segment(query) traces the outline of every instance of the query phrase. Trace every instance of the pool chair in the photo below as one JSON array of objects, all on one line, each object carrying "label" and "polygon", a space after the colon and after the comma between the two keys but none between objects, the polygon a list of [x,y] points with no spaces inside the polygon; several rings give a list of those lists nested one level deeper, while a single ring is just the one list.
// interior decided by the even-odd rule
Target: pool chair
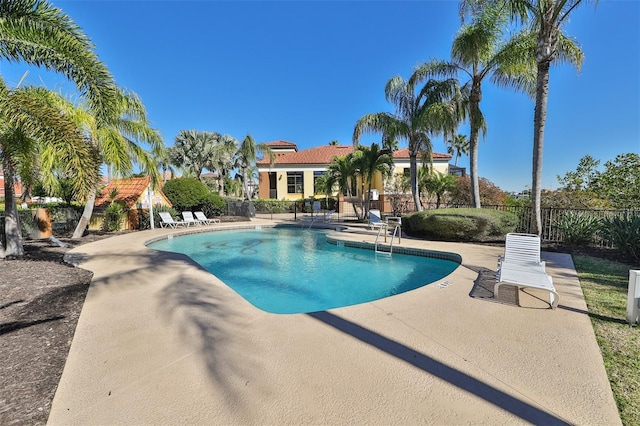
[{"label": "pool chair", "polygon": [[540,239],[539,235],[527,234],[511,233],[506,235],[505,251],[504,256],[499,256],[498,261],[498,267],[496,273],[496,284],[494,288],[494,297],[498,297],[500,286],[506,284],[515,286],[519,289],[526,288],[534,288],[549,291],[550,305],[552,309],[556,308],[559,300],[559,296],[553,284],[552,277],[546,273],[545,262],[540,260]]},{"label": "pool chair", "polygon": [[386,229],[388,226],[388,224],[382,220],[381,212],[377,209],[372,209],[368,211],[369,219],[369,223],[368,225],[370,229],[374,230],[382,228]]},{"label": "pool chair", "polygon": [[329,211],[324,213],[322,217],[322,221],[325,222],[329,222],[331,221],[334,214],[335,214],[336,210],[329,210]]},{"label": "pool chair", "polygon": [[176,229],[179,226],[189,227],[189,224],[183,221],[175,221],[172,217],[169,212],[159,212],[160,217],[161,219],[160,224],[161,228],[167,227]]},{"label": "pool chair", "polygon": [[195,211],[194,214],[197,220],[198,220],[207,225],[213,224],[216,223],[221,223],[220,219],[214,218],[207,218],[205,214],[201,211]]},{"label": "pool chair", "polygon": [[190,211],[183,211],[182,214],[184,222],[185,222],[190,225],[192,224],[195,225],[203,225],[203,222],[199,220],[194,217],[192,212]]}]

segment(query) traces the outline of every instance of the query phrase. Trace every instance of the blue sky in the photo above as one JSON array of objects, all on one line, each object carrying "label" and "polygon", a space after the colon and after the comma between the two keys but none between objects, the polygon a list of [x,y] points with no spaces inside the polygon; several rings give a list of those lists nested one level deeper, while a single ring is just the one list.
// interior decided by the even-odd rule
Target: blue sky
[{"label": "blue sky", "polygon": [[[394,110],[384,97],[384,84],[396,74],[408,78],[414,66],[431,58],[449,58],[451,42],[460,26],[456,1],[277,1],[187,1],[53,1],[72,17],[94,42],[98,54],[112,72],[118,84],[137,93],[144,102],[150,119],[170,147],[181,129],[224,132],[240,140],[248,133],[261,143],[281,139],[297,143],[300,150],[336,141],[351,145],[354,124],[363,114]],[[568,66],[552,67],[543,163],[543,188],[558,188],[556,176],[575,169],[580,158],[588,154],[604,163],[621,153],[640,152],[640,1],[600,1],[597,7],[587,2],[574,12],[565,32],[577,39],[586,56],[580,73]],[[531,161],[533,138],[533,99],[484,84],[482,108],[488,123],[488,134],[479,147],[479,174],[507,191],[520,191],[531,185]],[[71,89],[63,77],[32,68],[26,81],[70,94]],[[27,67],[0,61],[0,72],[10,86],[15,85]],[[433,140],[434,152],[447,152],[441,136]],[[360,143],[380,142],[380,135],[366,135]],[[458,164],[468,168],[468,157],[462,157]]]}]

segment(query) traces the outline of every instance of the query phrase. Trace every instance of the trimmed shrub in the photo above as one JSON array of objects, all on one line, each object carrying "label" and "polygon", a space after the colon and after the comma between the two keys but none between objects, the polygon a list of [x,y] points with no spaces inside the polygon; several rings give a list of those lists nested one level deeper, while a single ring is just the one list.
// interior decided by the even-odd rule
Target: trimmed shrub
[{"label": "trimmed shrub", "polygon": [[171,202],[176,211],[195,211],[202,210],[207,216],[216,215],[220,215],[226,205],[224,199],[217,194],[211,193],[207,187],[201,182],[194,178],[179,178],[173,179],[166,182],[162,189],[163,192]]},{"label": "trimmed shrub", "polygon": [[560,219],[554,221],[554,223],[562,235],[565,242],[576,245],[588,245],[593,242],[594,237],[596,233],[601,227],[601,219],[588,213],[567,211],[562,215]]},{"label": "trimmed shrub", "polygon": [[402,217],[403,229],[408,235],[417,237],[450,241],[481,241],[491,239],[502,239],[507,233],[515,231],[517,224],[517,216],[513,213],[501,211],[484,209],[444,209],[428,210],[407,215]]}]

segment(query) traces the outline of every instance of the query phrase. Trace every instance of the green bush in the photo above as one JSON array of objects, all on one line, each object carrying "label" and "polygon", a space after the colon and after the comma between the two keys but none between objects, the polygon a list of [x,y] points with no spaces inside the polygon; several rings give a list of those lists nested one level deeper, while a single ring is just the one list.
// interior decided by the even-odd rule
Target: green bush
[{"label": "green bush", "polygon": [[114,231],[118,231],[121,229],[123,216],[124,216],[124,207],[119,203],[112,202],[105,210],[104,219],[102,225],[102,230],[109,232]]},{"label": "green bush", "polygon": [[560,218],[554,221],[555,225],[561,233],[565,242],[576,245],[588,245],[593,242],[594,237],[597,231],[600,230],[602,221],[600,218],[584,212],[578,212],[566,211]]},{"label": "green bush", "polygon": [[257,212],[262,213],[284,213],[289,212],[293,210],[293,202],[289,201],[273,199],[254,199],[253,203]]},{"label": "green bush", "polygon": [[166,182],[162,189],[163,192],[171,202],[176,211],[202,211],[207,215],[220,215],[226,205],[224,199],[217,194],[211,193],[207,187],[201,182],[194,178],[179,178],[173,179]]},{"label": "green bush", "polygon": [[451,241],[479,241],[504,237],[507,233],[515,231],[518,219],[515,214],[508,212],[484,209],[470,209],[444,209],[428,210],[407,215],[402,217],[403,229],[408,235],[417,237]]},{"label": "green bush", "polygon": [[604,239],[610,243],[623,253],[631,255],[637,259],[640,259],[640,215],[636,214],[629,214],[625,213],[624,215],[603,219],[602,232]]}]

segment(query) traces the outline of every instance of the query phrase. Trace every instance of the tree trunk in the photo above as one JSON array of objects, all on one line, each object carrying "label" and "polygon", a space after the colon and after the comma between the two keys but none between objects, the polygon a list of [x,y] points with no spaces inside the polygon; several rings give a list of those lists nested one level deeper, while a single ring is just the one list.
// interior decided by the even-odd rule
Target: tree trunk
[{"label": "tree trunk", "polygon": [[478,145],[481,117],[480,108],[480,104],[482,97],[480,82],[474,78],[470,100],[470,139],[469,143],[470,169],[470,176],[471,202],[475,208],[481,208],[481,200],[479,188],[478,161]]},{"label": "tree trunk", "polygon": [[11,256],[24,256],[24,251],[23,242],[14,191],[14,173],[13,164],[7,152],[3,151],[4,186],[5,192],[5,217],[4,221],[5,241],[5,245],[4,249],[0,250],[0,258]]},{"label": "tree trunk", "polygon": [[96,196],[96,191],[94,188],[89,195],[85,205],[83,213],[73,234],[71,239],[78,239],[82,237],[90,221],[92,214]]},{"label": "tree trunk", "polygon": [[549,77],[550,61],[538,62],[537,71],[536,96],[534,119],[534,132],[531,199],[532,203],[532,224],[533,228],[531,232],[541,236],[542,231],[541,208],[541,190],[544,132],[546,120],[549,83]]},{"label": "tree trunk", "polygon": [[423,209],[420,198],[419,193],[418,183],[417,160],[417,154],[410,151],[410,178],[411,190],[414,201],[415,206],[414,211],[422,211]]}]

